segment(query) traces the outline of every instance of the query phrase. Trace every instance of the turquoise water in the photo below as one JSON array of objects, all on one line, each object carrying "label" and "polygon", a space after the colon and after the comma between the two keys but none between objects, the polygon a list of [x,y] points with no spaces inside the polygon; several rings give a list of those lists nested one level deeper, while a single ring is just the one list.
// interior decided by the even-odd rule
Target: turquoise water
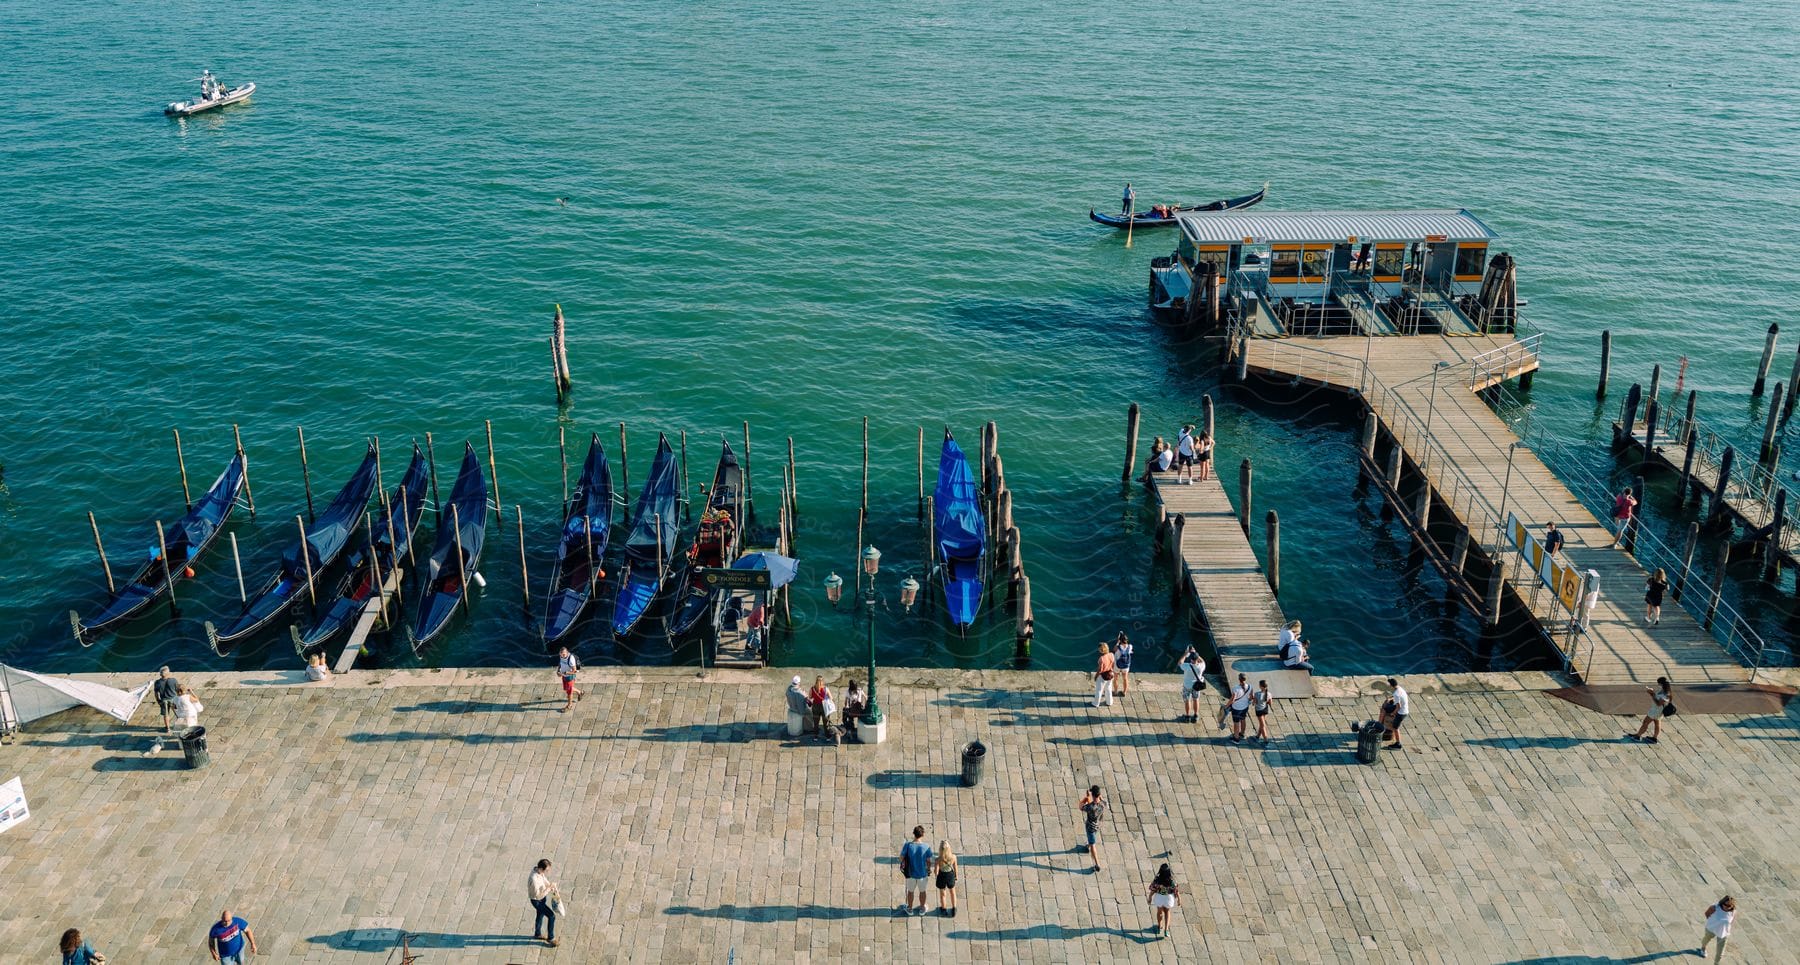
[{"label": "turquoise water", "polygon": [[[972,445],[981,421],[997,420],[1034,587],[1037,667],[1085,666],[1094,639],[1131,627],[1159,665],[1187,639],[1167,620],[1140,510],[1117,486],[1125,404],[1144,405],[1147,434],[1195,417],[1211,356],[1153,326],[1142,308],[1146,261],[1173,245],[1166,231],[1124,239],[1084,220],[1131,178],[1145,201],[1212,199],[1272,183],[1269,208],[1464,205],[1503,233],[1546,343],[1536,418],[1608,471],[1592,389],[1598,329],[1616,331],[1616,381],[1686,354],[1705,417],[1754,438],[1760,411],[1746,392],[1767,324],[1787,315],[1800,173],[1800,44],[1786,3],[1581,4],[1554,9],[1374,4],[1235,8],[1227,19],[1166,4],[913,4],[864,9],[832,4],[231,4],[37,4],[0,1],[1,274],[0,435],[0,657],[32,668],[285,667],[295,659],[283,636],[212,658],[199,625],[236,607],[223,545],[184,587],[183,619],[149,618],[85,651],[70,642],[66,611],[97,609],[105,593],[83,514],[98,516],[117,572],[181,506],[170,428],[181,427],[194,485],[205,486],[229,457],[231,423],[242,424],[260,516],[233,524],[251,571],[266,569],[304,504],[293,427],[306,426],[315,498],[327,500],[377,434],[396,473],[407,439],[433,432],[443,472],[492,419],[504,502],[522,506],[540,595],[559,495],[556,434],[629,431],[633,475],[642,479],[658,431],[689,433],[693,476],[705,476],[717,435],[751,422],[755,487],[774,493],[777,451],[794,436],[802,507],[799,631],[776,650],[784,663],[860,660],[862,627],[824,604],[818,581],[853,564],[861,416],[871,416],[871,538],[886,551],[883,592],[919,564],[913,440],[947,423]],[[1403,540],[1352,487],[1349,426],[1331,410],[1222,394],[1220,463],[1259,465],[1258,507],[1283,513],[1286,609],[1307,619],[1329,672],[1409,671],[1530,665],[1541,653],[1483,642],[1469,617],[1443,613],[1440,587],[1405,566]],[[516,532],[491,530],[487,589],[470,623],[423,656],[431,665],[516,664],[537,658],[520,606]],[[883,662],[1005,667],[1015,658],[1005,622],[961,641],[918,614],[880,617]],[[260,87],[252,104],[179,123],[159,116],[203,68]],[[558,413],[545,341],[554,302],[568,313],[576,398]],[[1745,590],[1772,639],[1791,639],[1790,595]],[[616,648],[587,635],[590,661],[682,659],[657,640]]]}]

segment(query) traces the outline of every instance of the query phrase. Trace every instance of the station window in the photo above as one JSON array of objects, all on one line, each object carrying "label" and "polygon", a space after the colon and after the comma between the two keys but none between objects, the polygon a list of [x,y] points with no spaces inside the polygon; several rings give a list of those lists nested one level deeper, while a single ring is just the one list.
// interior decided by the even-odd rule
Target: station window
[{"label": "station window", "polygon": [[1481,276],[1485,270],[1486,246],[1460,246],[1457,252],[1454,273],[1458,277],[1471,276]]},{"label": "station window", "polygon": [[1397,278],[1401,275],[1405,262],[1406,252],[1404,248],[1378,248],[1375,254],[1374,269],[1374,275],[1378,277],[1388,277]]},{"label": "station window", "polygon": [[1322,279],[1329,274],[1332,261],[1333,249],[1329,247],[1323,248],[1308,247],[1303,251],[1301,274],[1304,278],[1311,280]]},{"label": "station window", "polygon": [[1297,246],[1290,248],[1276,248],[1272,253],[1272,259],[1270,267],[1270,282],[1275,283],[1283,283],[1292,284],[1298,282],[1301,252]]},{"label": "station window", "polygon": [[1200,248],[1195,264],[1196,274],[1199,274],[1199,266],[1205,264],[1211,264],[1216,272],[1222,277],[1227,275],[1227,262],[1229,249],[1225,246],[1214,246],[1208,245]]}]

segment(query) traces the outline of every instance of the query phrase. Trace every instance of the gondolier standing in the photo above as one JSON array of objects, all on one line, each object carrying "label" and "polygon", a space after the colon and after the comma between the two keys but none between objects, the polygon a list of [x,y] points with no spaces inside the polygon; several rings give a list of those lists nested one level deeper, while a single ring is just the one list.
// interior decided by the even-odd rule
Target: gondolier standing
[{"label": "gondolier standing", "polygon": [[1127,182],[1122,193],[1122,212],[1128,216],[1133,212],[1136,194],[1130,182]]}]

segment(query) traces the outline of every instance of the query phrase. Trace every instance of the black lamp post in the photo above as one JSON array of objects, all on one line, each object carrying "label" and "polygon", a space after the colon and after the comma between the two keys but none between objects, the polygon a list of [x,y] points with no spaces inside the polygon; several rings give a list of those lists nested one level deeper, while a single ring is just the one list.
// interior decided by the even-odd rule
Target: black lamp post
[{"label": "black lamp post", "polygon": [[866,627],[868,650],[868,703],[861,724],[872,729],[878,729],[883,724],[883,715],[877,700],[876,675],[876,655],[874,631],[874,609],[876,604],[875,579],[879,571],[881,552],[871,544],[865,548],[862,554],[862,566],[864,574],[868,576],[868,589],[864,601],[868,610]]}]

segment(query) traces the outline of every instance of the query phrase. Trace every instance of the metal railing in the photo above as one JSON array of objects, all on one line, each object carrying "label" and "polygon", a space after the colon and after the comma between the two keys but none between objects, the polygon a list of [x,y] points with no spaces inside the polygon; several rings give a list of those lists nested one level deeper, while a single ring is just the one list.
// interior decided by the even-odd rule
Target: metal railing
[{"label": "metal railing", "polygon": [[[1594,515],[1604,517],[1610,515],[1617,485],[1593,473],[1570,447],[1554,441],[1530,424],[1531,404],[1520,399],[1500,384],[1491,389],[1496,400],[1495,410],[1534,451],[1552,458],[1565,485]],[[1751,668],[1753,683],[1759,670],[1767,665],[1768,651],[1767,643],[1736,608],[1723,598],[1722,580],[1716,591],[1710,586],[1693,587],[1684,581],[1676,601],[1733,657]],[[1688,559],[1647,529],[1640,516],[1626,549],[1647,570],[1663,569],[1676,580],[1690,568]],[[1590,639],[1588,648],[1590,666],[1595,641]]]},{"label": "metal railing", "polygon": [[1468,360],[1470,376],[1466,385],[1476,389],[1485,388],[1489,383],[1501,383],[1524,368],[1526,362],[1538,359],[1542,340],[1542,333],[1533,333],[1502,346],[1477,355]]}]

